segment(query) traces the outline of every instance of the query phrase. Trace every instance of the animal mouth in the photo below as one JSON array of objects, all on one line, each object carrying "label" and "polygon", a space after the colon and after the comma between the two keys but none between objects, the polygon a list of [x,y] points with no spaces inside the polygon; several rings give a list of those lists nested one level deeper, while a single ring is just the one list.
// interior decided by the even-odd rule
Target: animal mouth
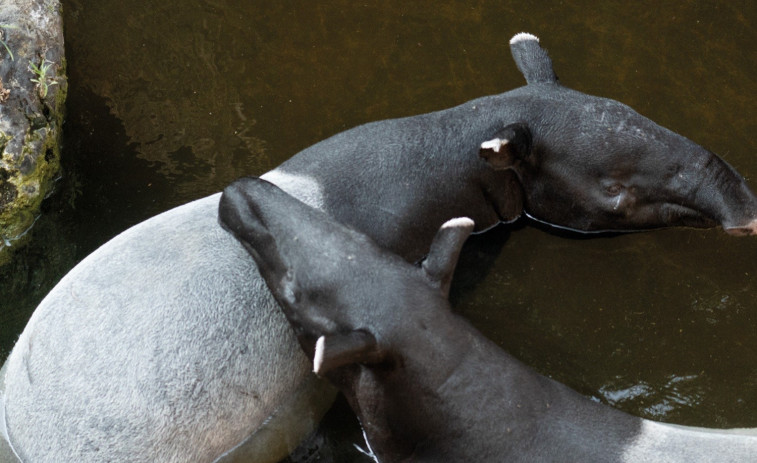
[{"label": "animal mouth", "polygon": [[561,232],[565,232],[571,235],[582,236],[582,235],[591,236],[610,234],[610,235],[614,234],[633,233],[643,231],[639,229],[635,229],[631,227],[627,228],[613,228],[609,227],[595,228],[582,228],[574,226],[563,225],[551,222],[537,217],[527,211],[523,211],[525,216],[534,223],[546,228],[555,230]]}]

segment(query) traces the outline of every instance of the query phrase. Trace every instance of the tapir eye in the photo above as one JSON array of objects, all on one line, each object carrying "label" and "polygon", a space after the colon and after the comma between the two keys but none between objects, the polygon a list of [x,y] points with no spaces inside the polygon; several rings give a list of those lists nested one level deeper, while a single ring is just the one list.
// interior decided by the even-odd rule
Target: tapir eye
[{"label": "tapir eye", "polygon": [[607,186],[606,189],[607,194],[611,196],[616,196],[621,193],[623,189],[622,185],[618,183],[614,183]]}]

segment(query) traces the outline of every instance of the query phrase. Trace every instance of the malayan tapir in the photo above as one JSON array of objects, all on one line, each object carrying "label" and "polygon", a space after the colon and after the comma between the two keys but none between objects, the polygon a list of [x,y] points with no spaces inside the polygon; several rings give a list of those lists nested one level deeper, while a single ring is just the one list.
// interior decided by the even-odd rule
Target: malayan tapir
[{"label": "malayan tapir", "polygon": [[367,443],[378,462],[630,462],[639,463],[745,462],[757,459],[757,430],[719,430],[663,424],[635,417],[584,397],[564,385],[536,373],[497,346],[451,310],[446,297],[460,250],[475,224],[468,218],[451,219],[440,228],[422,265],[415,266],[380,248],[367,236],[302,203],[266,181],[248,177],[225,189],[219,204],[219,219],[253,256],[259,270],[291,324],[316,373],[325,376],[343,392],[362,425]]},{"label": "malayan tapir", "polygon": [[[95,461],[206,462],[242,454],[251,461],[278,461],[313,426],[336,392],[315,378],[286,321],[243,247],[217,225],[218,193],[168,211],[129,229],[99,248],[68,273],[38,306],[6,362],[4,412],[9,439],[23,461]],[[721,226],[731,234],[753,234],[757,229],[757,199],[737,172],[713,153],[645,118],[623,104],[568,89],[558,82],[549,57],[532,34],[517,34],[510,43],[512,54],[528,85],[429,114],[366,124],[339,134],[306,149],[262,177],[303,201],[371,237],[375,242],[411,262],[422,258],[440,225],[452,217],[470,216],[479,232],[525,213],[540,221],[581,231],[632,230],[671,226]]]}]

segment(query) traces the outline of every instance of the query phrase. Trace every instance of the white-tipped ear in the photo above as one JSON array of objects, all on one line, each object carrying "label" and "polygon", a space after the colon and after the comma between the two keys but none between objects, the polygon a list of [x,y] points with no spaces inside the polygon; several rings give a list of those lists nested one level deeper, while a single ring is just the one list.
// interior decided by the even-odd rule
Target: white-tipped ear
[{"label": "white-tipped ear", "polygon": [[506,139],[496,138],[483,142],[480,147],[479,156],[490,164],[495,170],[504,170],[512,167],[515,162],[515,157],[511,155],[510,148],[510,141]]},{"label": "white-tipped ear", "polygon": [[383,355],[374,336],[366,331],[356,330],[345,334],[325,335],[319,337],[316,343],[313,361],[313,372],[320,376],[342,366],[357,363],[376,363],[382,361]]},{"label": "white-tipped ear", "polygon": [[474,226],[473,220],[464,217],[449,220],[441,226],[433,241],[428,255],[423,262],[422,267],[426,275],[433,283],[438,285],[444,296],[448,295],[451,282],[461,249],[465,241],[473,230]]},{"label": "white-tipped ear", "polygon": [[491,150],[498,154],[508,143],[507,139],[506,141],[499,138],[494,138],[494,139],[481,143],[481,150]]},{"label": "white-tipped ear", "polygon": [[527,33],[518,33],[510,41],[510,46],[513,57],[517,66],[524,76],[528,84],[550,83],[554,84],[558,82],[550,57],[544,49],[539,45],[539,40],[535,35]]},{"label": "white-tipped ear", "polygon": [[325,335],[318,338],[316,343],[314,356],[313,361],[313,372],[318,375],[322,375],[324,370],[323,366],[324,362],[325,352]]},{"label": "white-tipped ear", "polygon": [[534,41],[538,43],[539,41],[538,37],[532,34],[525,32],[521,32],[513,36],[510,41],[510,45],[513,45],[523,41]]},{"label": "white-tipped ear", "polygon": [[496,133],[494,138],[484,142],[480,145],[479,156],[490,164],[495,170],[504,170],[513,167],[518,160],[523,159],[531,152],[531,136],[530,131],[525,123],[513,123],[505,127]]}]

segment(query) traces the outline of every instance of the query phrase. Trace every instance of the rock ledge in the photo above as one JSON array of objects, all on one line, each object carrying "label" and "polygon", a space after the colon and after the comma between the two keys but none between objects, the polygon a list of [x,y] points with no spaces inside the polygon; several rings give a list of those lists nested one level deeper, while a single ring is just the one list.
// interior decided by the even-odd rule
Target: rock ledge
[{"label": "rock ledge", "polygon": [[61,6],[59,0],[3,0],[0,4],[0,265],[8,260],[11,249],[19,245],[38,217],[41,202],[51,191],[54,180],[59,175],[60,161],[60,137],[67,86]]}]

